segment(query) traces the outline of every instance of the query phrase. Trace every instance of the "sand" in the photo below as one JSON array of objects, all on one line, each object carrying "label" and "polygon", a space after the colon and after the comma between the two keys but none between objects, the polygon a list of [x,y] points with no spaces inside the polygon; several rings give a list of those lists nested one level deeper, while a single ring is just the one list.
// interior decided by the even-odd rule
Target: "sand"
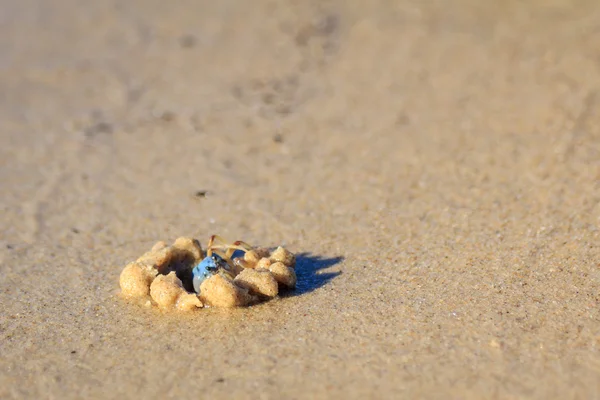
[{"label": "sand", "polygon": [[[593,0],[324,1],[285,2],[269,1],[157,1],[1,0],[0,5],[0,261],[0,399],[139,398],[373,398],[600,398],[600,4]],[[298,289],[290,295],[245,309],[165,313],[120,299],[118,282],[120,270],[158,241],[193,235],[205,244],[212,233],[262,246],[284,245],[298,254]]]}]

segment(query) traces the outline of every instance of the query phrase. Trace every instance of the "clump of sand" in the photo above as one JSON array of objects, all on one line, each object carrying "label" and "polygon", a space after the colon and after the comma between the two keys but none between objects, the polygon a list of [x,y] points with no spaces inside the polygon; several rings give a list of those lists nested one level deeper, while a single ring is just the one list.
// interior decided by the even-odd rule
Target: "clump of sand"
[{"label": "clump of sand", "polygon": [[146,300],[164,310],[172,310],[189,311],[208,306],[229,308],[246,306],[276,297],[280,290],[291,289],[296,287],[295,255],[281,246],[272,252],[264,248],[257,248],[246,251],[244,255],[227,261],[230,268],[226,271],[216,271],[202,282],[199,294],[194,291],[192,282],[193,276],[192,269],[207,256],[198,241],[188,237],[179,237],[171,246],[161,240],[135,261],[126,265],[120,276],[120,286],[124,297]]}]

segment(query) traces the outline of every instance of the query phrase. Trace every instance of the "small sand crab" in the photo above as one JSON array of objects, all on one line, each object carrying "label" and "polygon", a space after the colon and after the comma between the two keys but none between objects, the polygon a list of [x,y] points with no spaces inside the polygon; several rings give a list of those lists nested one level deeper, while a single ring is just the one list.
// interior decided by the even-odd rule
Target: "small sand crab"
[{"label": "small sand crab", "polygon": [[195,293],[200,293],[200,286],[205,279],[215,274],[220,273],[227,275],[233,279],[239,271],[241,266],[231,258],[236,250],[247,252],[253,248],[243,241],[237,241],[231,244],[227,243],[224,239],[217,235],[212,235],[207,246],[207,256],[194,267],[192,271],[193,279],[193,285]]},{"label": "small sand crab", "polygon": [[171,246],[161,240],[135,261],[127,264],[120,274],[119,281],[123,295],[129,298],[148,299],[148,295],[154,304],[165,310],[174,308],[184,311],[193,310],[204,306],[228,308],[246,306],[275,297],[283,290],[295,289],[297,281],[295,269],[296,256],[281,246],[273,250],[261,247],[253,247],[241,241],[237,241],[230,244],[217,235],[210,237],[206,254],[202,250],[200,244],[196,239],[188,237],[177,238]]}]

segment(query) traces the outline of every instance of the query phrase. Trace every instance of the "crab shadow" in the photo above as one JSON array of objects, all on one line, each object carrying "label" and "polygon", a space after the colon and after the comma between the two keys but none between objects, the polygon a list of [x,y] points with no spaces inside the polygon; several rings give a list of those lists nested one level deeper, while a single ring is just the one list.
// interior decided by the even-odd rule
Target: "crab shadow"
[{"label": "crab shadow", "polygon": [[318,273],[322,270],[328,268],[341,262],[345,258],[341,256],[331,257],[325,257],[304,252],[296,255],[296,262],[295,271],[297,275],[297,284],[295,289],[288,292],[284,295],[285,297],[298,296],[310,292],[323,286],[330,282],[334,278],[341,274],[341,271],[335,272],[326,272]]}]

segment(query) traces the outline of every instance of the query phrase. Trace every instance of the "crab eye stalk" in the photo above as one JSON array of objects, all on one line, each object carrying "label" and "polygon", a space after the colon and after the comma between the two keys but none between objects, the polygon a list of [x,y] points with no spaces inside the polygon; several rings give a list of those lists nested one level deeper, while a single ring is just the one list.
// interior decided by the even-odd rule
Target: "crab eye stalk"
[{"label": "crab eye stalk", "polygon": [[219,269],[223,269],[228,270],[229,266],[226,260],[217,254],[213,253],[211,257],[214,263],[214,270],[211,270],[215,272]]},{"label": "crab eye stalk", "polygon": [[219,267],[215,265],[211,266],[207,266],[206,269],[209,272],[213,273],[218,271]]}]

